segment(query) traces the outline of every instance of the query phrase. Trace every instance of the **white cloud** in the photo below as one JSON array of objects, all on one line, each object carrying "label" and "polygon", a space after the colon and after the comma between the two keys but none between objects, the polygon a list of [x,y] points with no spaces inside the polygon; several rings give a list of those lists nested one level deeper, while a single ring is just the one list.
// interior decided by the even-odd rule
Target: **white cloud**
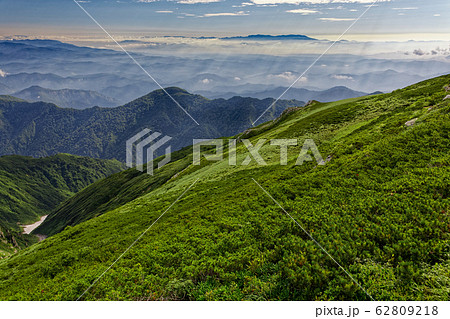
[{"label": "white cloud", "polygon": [[242,5],[232,5],[232,7],[243,7],[256,5],[254,3],[250,2],[244,2],[242,3],[240,4]]},{"label": "white cloud", "polygon": [[240,12],[235,12],[233,13],[229,12],[215,13],[211,13],[205,14],[202,16],[200,17],[210,17],[227,16],[245,16],[249,14],[242,11],[238,11]]},{"label": "white cloud", "polygon": [[173,13],[173,11],[167,10],[162,10],[158,11],[155,12],[159,13]]},{"label": "white cloud", "polygon": [[438,14],[434,14],[435,17],[440,17],[442,15]]},{"label": "white cloud", "polygon": [[209,84],[210,82],[210,80],[206,78],[200,81],[204,84]]},{"label": "white cloud", "polygon": [[9,74],[1,69],[0,70],[0,77],[5,77]]},{"label": "white cloud", "polygon": [[[270,79],[279,79],[290,82],[293,82],[297,80],[298,76],[293,73],[294,72],[287,71],[280,74],[272,74],[267,77]],[[307,77],[302,77],[296,82],[299,82],[304,83],[308,81]]]},{"label": "white cloud", "polygon": [[353,77],[346,75],[340,75],[339,74],[331,76],[331,78],[339,80],[353,80]]},{"label": "white cloud", "polygon": [[304,9],[295,9],[291,10],[287,10],[286,12],[291,13],[297,13],[303,15],[307,15],[317,13],[319,13],[320,12],[316,10]]},{"label": "white cloud", "polygon": [[353,21],[356,19],[354,18],[319,18],[319,20],[326,21],[338,22],[343,21]]}]

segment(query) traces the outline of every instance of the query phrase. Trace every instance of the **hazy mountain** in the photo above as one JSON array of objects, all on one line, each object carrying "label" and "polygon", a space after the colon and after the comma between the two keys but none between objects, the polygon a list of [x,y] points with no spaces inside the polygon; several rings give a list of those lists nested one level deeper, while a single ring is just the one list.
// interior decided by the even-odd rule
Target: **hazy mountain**
[{"label": "hazy mountain", "polygon": [[42,87],[51,87],[57,89],[64,88],[65,82],[65,78],[51,73],[39,73],[35,72],[33,73],[26,73],[10,74],[4,77],[0,78],[0,84],[6,85],[16,91],[22,90],[32,86],[38,85]]},{"label": "hazy mountain", "polygon": [[10,94],[14,91],[12,89],[5,85],[0,83],[0,95],[5,95]]},{"label": "hazy mountain", "polygon": [[99,92],[107,96],[109,96],[120,102],[124,104],[129,101],[136,99],[136,98],[144,95],[150,91],[158,89],[158,85],[153,82],[143,81],[139,81],[139,82],[122,86],[109,86],[105,88],[100,90]]},{"label": "hazy mountain", "polygon": [[121,55],[117,52],[112,50],[105,50],[86,47],[81,47],[66,43],[54,40],[34,39],[36,40],[23,39],[25,40],[14,40],[0,41],[0,61],[4,60],[11,61],[25,59],[32,60],[36,59],[41,60],[44,55],[50,59],[59,58],[66,58],[70,56],[72,59],[87,58],[100,54],[108,56]]},{"label": "hazy mountain", "polygon": [[[192,144],[192,138],[201,139],[232,135],[239,133],[247,128],[273,103],[274,99],[260,99],[237,97],[227,100],[223,99],[209,100],[199,95],[194,95],[178,88],[168,88],[167,90],[201,125],[196,125],[162,90],[158,90],[122,106],[111,108],[96,107],[79,110],[61,108],[53,104],[41,102],[31,103],[5,97],[0,99],[0,155],[9,154],[31,155],[36,157],[64,153],[101,158],[113,158],[125,160],[125,141],[146,128],[174,137],[171,143],[173,150]],[[260,119],[259,123],[275,118],[288,107],[304,105],[296,100],[283,100],[278,102]]]},{"label": "hazy mountain", "polygon": [[[0,41],[0,83],[10,88],[12,92],[3,91],[3,94],[20,91],[32,86],[38,86],[56,90],[63,89],[92,90],[113,98],[123,104],[139,97],[159,87],[122,52],[111,50],[88,48],[50,40],[18,40],[16,41]],[[304,54],[297,56],[278,56],[258,54],[245,55],[239,54],[225,54],[187,56],[161,55],[148,55],[143,53],[148,51],[133,52],[133,43],[124,43],[133,56],[164,87],[173,86],[182,87],[191,92],[199,92],[206,97],[230,97],[234,95],[278,98],[279,88],[288,87],[318,57],[313,54]],[[390,91],[399,87],[411,84],[450,71],[450,64],[444,60],[422,59],[418,60],[370,58],[347,54],[336,54],[322,57],[318,66],[311,68],[300,88],[319,91],[338,86],[344,86],[358,92]],[[251,35],[250,39],[288,40],[299,36],[281,36]],[[299,95],[286,97],[307,100]],[[269,94],[260,94],[265,91],[273,91]],[[332,96],[330,99],[325,96],[324,100],[336,99]]]},{"label": "hazy mountain", "polygon": [[[294,99],[303,101],[314,100],[322,102],[327,102],[368,95],[368,93],[364,92],[355,91],[343,86],[337,86],[335,87],[321,91],[311,90],[300,88],[291,88],[283,95],[282,99]],[[277,87],[279,88],[269,89],[262,91],[245,91],[238,93],[234,92],[216,93],[205,91],[197,91],[198,94],[201,94],[209,98],[229,98],[238,95],[247,96],[255,98],[278,98],[282,93],[286,91],[287,87]]]},{"label": "hazy mountain", "polygon": [[[56,90],[68,88],[86,90],[93,90],[97,91],[110,86],[121,86],[133,84],[139,85],[138,80],[131,80],[125,77],[106,73],[99,73],[83,75],[77,75],[64,77],[51,73],[41,73],[36,72],[32,73],[23,73],[11,74],[4,77],[0,77],[0,84],[3,84],[17,91],[26,89],[31,86],[39,86]],[[150,81],[142,81],[141,86],[146,86],[149,82],[154,87],[154,83]]]},{"label": "hazy mountain", "polygon": [[381,91],[388,92],[397,87],[403,87],[415,82],[428,78],[407,72],[401,72],[390,69],[387,70],[370,72],[371,73],[355,74],[352,73],[336,74],[329,76],[326,81],[332,85],[340,84],[349,87],[359,87],[368,92]]},{"label": "hazy mountain", "polygon": [[54,90],[48,89],[37,86],[33,86],[23,90],[12,94],[13,96],[30,101],[40,101],[54,103],[61,107],[82,109],[94,106],[107,107],[116,106],[120,104],[117,100],[106,96],[94,91],[68,89]]}]

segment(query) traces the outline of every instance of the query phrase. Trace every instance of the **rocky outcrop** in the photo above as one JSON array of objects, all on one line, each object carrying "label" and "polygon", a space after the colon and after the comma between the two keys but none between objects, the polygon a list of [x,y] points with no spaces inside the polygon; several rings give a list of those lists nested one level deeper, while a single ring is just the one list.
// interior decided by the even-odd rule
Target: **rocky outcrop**
[{"label": "rocky outcrop", "polygon": [[418,119],[419,118],[415,118],[411,120],[406,122],[405,125],[406,127],[410,127],[414,126],[416,122]]}]

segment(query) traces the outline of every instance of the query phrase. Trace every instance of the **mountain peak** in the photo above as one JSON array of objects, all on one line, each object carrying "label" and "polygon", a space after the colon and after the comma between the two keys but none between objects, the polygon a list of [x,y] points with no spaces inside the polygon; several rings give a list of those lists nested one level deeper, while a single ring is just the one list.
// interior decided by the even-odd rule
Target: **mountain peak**
[{"label": "mountain peak", "polygon": [[154,97],[167,95],[167,93],[172,96],[182,94],[193,95],[184,89],[177,87],[165,87],[167,88],[154,90],[145,95],[141,97],[136,99],[137,100],[147,97]]}]

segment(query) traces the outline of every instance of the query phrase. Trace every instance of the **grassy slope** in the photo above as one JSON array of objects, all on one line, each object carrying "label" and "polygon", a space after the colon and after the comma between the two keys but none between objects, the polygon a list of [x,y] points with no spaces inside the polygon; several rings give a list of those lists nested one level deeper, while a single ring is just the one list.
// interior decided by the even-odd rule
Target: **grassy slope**
[{"label": "grassy slope", "polygon": [[[47,235],[53,235],[63,230],[68,226],[73,226],[121,206],[159,187],[169,180],[189,165],[192,161],[188,155],[192,154],[191,147],[187,147],[172,154],[172,162],[165,166],[154,176],[142,173],[134,169],[130,169],[113,175],[94,183],[64,202],[55,210],[51,212],[43,224],[36,229],[36,233]],[[155,161],[155,169],[157,164],[159,160]]]},{"label": "grassy slope", "polygon": [[[300,147],[296,148],[287,166],[279,166],[277,149],[266,144],[260,152],[270,165],[261,167],[256,165],[229,167],[226,162],[205,162],[200,166],[191,166],[163,185],[126,204],[62,232],[15,255],[7,260],[0,261],[0,299],[75,299],[145,230],[159,217],[184,190],[199,178],[197,184],[190,190],[90,289],[82,299],[133,300],[178,299],[213,300],[260,300],[273,299],[316,300],[367,300],[368,296],[343,273],[273,202],[251,179],[256,179],[374,298],[378,300],[423,299],[449,300],[449,226],[450,152],[450,107],[442,87],[450,82],[450,76],[443,76],[393,93],[324,104],[315,104],[287,115],[273,126],[263,125],[246,135],[256,138],[314,138],[324,156],[332,159],[325,167],[310,163],[300,166],[293,165]],[[415,127],[405,127],[404,122],[418,117]],[[238,164],[246,157],[241,145],[238,150]]]},{"label": "grassy slope", "polygon": [[70,197],[80,190],[97,180],[122,170],[124,165],[114,160],[99,160],[63,154],[59,154],[51,157],[35,159],[30,157],[16,156],[6,156],[0,157],[0,225],[2,233],[2,246],[0,250],[10,251],[24,246],[33,236],[22,236],[20,224],[29,224],[39,220],[40,216],[47,214],[58,206],[61,202]]}]

